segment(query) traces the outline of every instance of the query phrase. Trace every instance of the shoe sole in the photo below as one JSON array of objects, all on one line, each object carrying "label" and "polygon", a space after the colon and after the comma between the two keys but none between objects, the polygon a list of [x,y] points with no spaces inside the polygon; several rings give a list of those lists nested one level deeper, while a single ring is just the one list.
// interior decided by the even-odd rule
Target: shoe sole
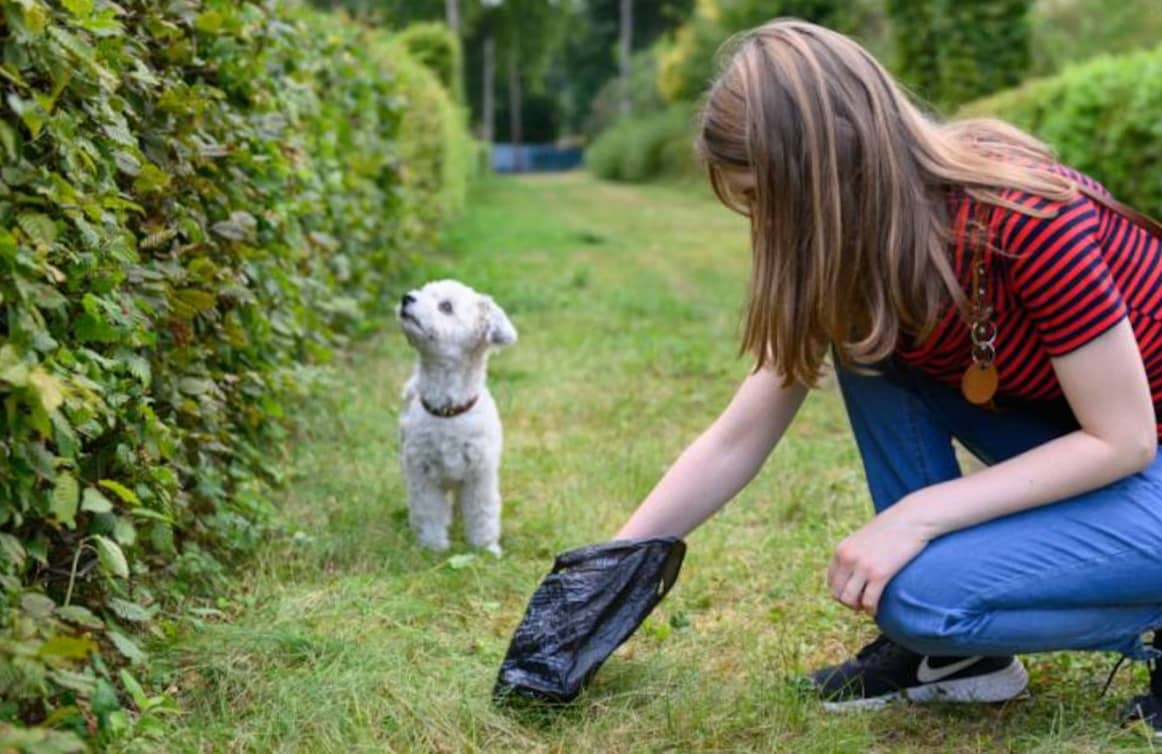
[{"label": "shoe sole", "polygon": [[1020,695],[1028,686],[1028,674],[1021,662],[1015,658],[1010,665],[1000,670],[977,676],[925,684],[875,697],[840,701],[822,701],[823,708],[830,712],[842,712],[878,709],[896,702],[927,703],[994,703],[1008,701]]}]

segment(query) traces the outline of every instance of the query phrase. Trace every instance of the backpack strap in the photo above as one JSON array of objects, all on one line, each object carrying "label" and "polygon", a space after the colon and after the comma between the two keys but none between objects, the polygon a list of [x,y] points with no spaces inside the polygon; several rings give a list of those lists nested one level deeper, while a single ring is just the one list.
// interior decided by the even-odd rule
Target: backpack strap
[{"label": "backpack strap", "polygon": [[1144,229],[1157,238],[1162,239],[1162,223],[1147,215],[1126,205],[1110,196],[1103,194],[1088,187],[1077,181],[1078,190],[1087,197],[1129,220],[1132,223]]}]

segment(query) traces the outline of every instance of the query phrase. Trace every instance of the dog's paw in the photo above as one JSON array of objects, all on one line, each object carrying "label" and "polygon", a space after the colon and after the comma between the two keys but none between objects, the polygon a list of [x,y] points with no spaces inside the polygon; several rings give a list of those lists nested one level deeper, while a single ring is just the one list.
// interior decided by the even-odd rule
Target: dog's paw
[{"label": "dog's paw", "polygon": [[497,558],[501,558],[503,554],[503,550],[499,543],[493,543],[482,548]]},{"label": "dog's paw", "polygon": [[421,534],[418,538],[418,542],[420,546],[433,552],[440,553],[447,551],[451,545],[446,535],[442,536]]}]

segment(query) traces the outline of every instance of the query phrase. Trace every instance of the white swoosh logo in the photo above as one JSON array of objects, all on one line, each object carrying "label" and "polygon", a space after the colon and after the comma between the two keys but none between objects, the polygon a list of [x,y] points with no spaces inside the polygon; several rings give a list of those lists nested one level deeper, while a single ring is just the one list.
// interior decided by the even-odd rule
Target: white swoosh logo
[{"label": "white swoosh logo", "polygon": [[917,679],[922,683],[929,683],[941,680],[958,672],[983,659],[977,655],[939,668],[932,668],[929,663],[929,658],[925,655],[916,673]]}]

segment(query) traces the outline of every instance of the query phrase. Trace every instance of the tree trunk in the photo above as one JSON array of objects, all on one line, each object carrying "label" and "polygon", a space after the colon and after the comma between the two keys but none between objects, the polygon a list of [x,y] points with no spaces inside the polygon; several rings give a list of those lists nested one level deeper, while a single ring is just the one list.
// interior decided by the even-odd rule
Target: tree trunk
[{"label": "tree trunk", "polygon": [[458,39],[461,35],[461,28],[459,0],[446,0],[446,16],[447,24]]},{"label": "tree trunk", "polygon": [[521,78],[519,68],[519,59],[518,48],[510,52],[508,72],[510,119],[510,136],[514,151],[514,167],[517,172],[523,171],[525,167],[521,148],[523,140],[521,107],[522,103]]},{"label": "tree trunk", "polygon": [[631,74],[631,63],[633,24],[633,0],[620,0],[620,29],[619,52],[620,79],[621,97],[620,108],[623,115],[628,115],[632,109]]},{"label": "tree trunk", "polygon": [[482,124],[481,135],[484,142],[490,145],[494,140],[495,114],[495,37],[490,33],[484,41],[483,52],[482,105]]}]

